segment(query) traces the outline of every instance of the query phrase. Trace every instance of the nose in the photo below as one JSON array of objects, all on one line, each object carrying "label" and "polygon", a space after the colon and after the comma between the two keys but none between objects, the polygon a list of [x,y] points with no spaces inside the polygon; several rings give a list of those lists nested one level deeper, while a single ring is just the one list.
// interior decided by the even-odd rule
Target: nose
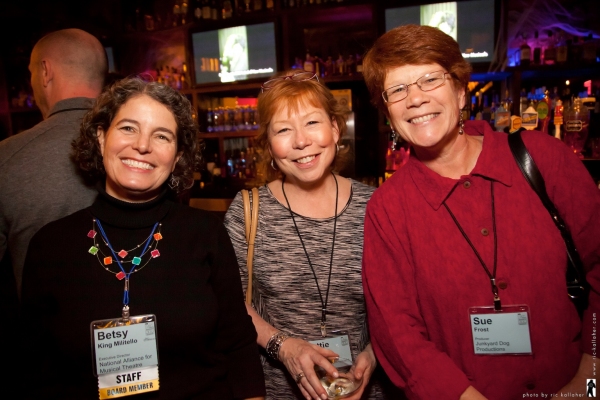
[{"label": "nose", "polygon": [[132,148],[136,150],[140,153],[147,153],[151,151],[151,135],[148,135],[143,133],[139,133],[134,141],[132,145]]},{"label": "nose", "polygon": [[407,96],[405,100],[407,108],[414,107],[418,107],[423,103],[427,102],[427,97],[426,92],[423,91],[415,82],[407,87]]},{"label": "nose", "polygon": [[304,130],[305,129],[299,128],[301,129],[297,129],[295,134],[294,141],[294,148],[296,149],[300,149],[300,150],[311,145],[313,143],[312,142],[309,135],[308,136]]}]

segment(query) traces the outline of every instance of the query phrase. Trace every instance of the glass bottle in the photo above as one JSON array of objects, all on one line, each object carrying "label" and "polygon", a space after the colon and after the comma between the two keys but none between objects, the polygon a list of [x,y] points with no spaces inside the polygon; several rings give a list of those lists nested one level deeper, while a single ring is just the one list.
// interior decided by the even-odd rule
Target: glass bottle
[{"label": "glass bottle", "polygon": [[523,35],[523,41],[520,47],[519,56],[519,65],[524,66],[526,67],[530,65],[531,57],[531,48],[527,42],[525,35]]},{"label": "glass bottle", "polygon": [[553,34],[553,33],[550,29],[548,32],[547,46],[545,50],[544,51],[544,64],[551,65],[555,63],[556,59],[556,55],[555,40]]},{"label": "glass bottle", "polygon": [[559,35],[558,40],[556,51],[556,62],[559,63],[564,63],[567,61],[568,51],[567,42],[564,33],[561,32]]},{"label": "glass bottle", "polygon": [[572,101],[572,105],[564,113],[564,135],[563,139],[566,145],[572,148],[574,153],[581,158],[583,158],[582,152],[588,136],[589,120],[589,110],[581,102],[580,98],[576,98]]}]

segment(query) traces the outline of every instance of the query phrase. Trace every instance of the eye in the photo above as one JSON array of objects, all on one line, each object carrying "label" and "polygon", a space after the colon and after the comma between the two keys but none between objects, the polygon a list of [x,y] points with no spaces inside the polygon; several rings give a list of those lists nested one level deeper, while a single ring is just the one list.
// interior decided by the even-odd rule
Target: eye
[{"label": "eye", "polygon": [[312,125],[320,123],[320,121],[313,120],[308,122],[307,121],[307,125]]},{"label": "eye", "polygon": [[404,92],[406,89],[407,88],[403,85],[395,87],[394,87],[388,90],[388,93],[391,95]]},{"label": "eye", "polygon": [[135,128],[133,126],[125,125],[126,126],[122,126],[120,129],[126,132],[135,132]]},{"label": "eye", "polygon": [[172,142],[173,138],[172,136],[167,134],[162,133],[158,133],[154,136],[161,141],[170,142]]}]

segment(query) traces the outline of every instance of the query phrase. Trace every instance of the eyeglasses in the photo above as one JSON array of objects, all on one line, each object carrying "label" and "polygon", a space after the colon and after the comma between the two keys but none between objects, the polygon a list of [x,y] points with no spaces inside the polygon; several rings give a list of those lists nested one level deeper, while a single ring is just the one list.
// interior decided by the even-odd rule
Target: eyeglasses
[{"label": "eyeglasses", "polygon": [[382,92],[382,97],[386,103],[395,103],[407,98],[409,87],[416,84],[422,91],[431,91],[441,86],[445,83],[447,72],[441,71],[437,71],[426,74],[413,83],[409,84],[402,84],[390,87]]},{"label": "eyeglasses", "polygon": [[274,78],[263,83],[261,87],[261,93],[272,88],[281,80],[304,81],[315,79],[319,82],[318,76],[316,73],[304,71],[300,71],[291,75],[283,76]]}]

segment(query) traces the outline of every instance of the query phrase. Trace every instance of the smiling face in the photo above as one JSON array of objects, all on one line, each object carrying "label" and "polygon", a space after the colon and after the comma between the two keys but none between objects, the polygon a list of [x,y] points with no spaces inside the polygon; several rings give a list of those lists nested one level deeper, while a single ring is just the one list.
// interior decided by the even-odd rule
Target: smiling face
[{"label": "smiling face", "polygon": [[139,95],[130,99],[121,106],[106,132],[98,127],[98,138],[104,166],[106,173],[106,192],[116,198],[130,202],[139,202],[151,200],[159,194],[162,186],[174,169],[181,154],[177,152],[177,142],[176,138],[177,124],[172,113],[167,107],[146,95]]},{"label": "smiling face", "polygon": [[273,116],[269,125],[269,150],[277,166],[286,177],[287,181],[296,184],[304,185],[318,182],[329,175],[336,153],[336,144],[339,138],[339,130],[336,122],[331,119],[323,109],[310,104],[299,104],[297,112],[293,110],[289,110],[287,106],[281,107]]},{"label": "smiling face", "polygon": [[[399,135],[417,149],[421,148],[430,151],[439,151],[449,142],[458,135],[458,125],[460,110],[465,106],[465,89],[456,89],[450,76],[446,75],[447,79],[443,85],[433,90],[425,92],[415,85],[410,86],[407,98],[392,104],[386,104],[391,124]],[[426,65],[406,65],[389,70],[383,84],[386,89],[399,84],[411,84],[426,74],[444,69],[436,63]]]}]

